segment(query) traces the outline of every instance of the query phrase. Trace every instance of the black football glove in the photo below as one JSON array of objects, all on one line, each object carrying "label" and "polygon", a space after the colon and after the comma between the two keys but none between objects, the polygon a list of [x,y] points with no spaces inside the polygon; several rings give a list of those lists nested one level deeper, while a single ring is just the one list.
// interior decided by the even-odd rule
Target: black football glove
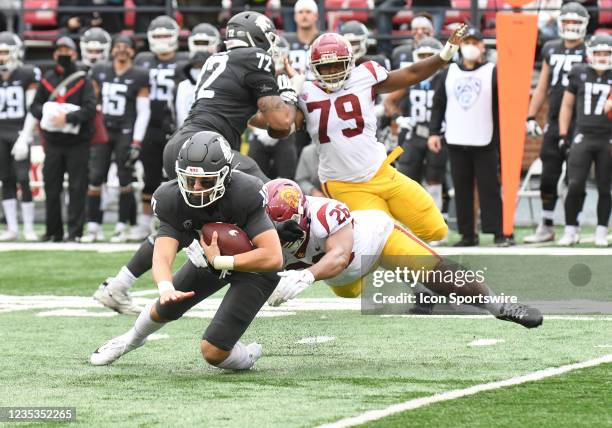
[{"label": "black football glove", "polygon": [[125,166],[129,168],[133,167],[136,162],[140,157],[141,151],[141,143],[138,141],[133,141],[130,146],[129,148],[128,157],[125,163]]},{"label": "black football glove", "polygon": [[284,243],[291,243],[296,241],[304,237],[305,232],[301,229],[296,221],[292,220],[287,220],[283,222],[276,223],[276,229],[280,239]]},{"label": "black football glove", "polygon": [[571,145],[571,141],[566,137],[568,136],[560,136],[559,139],[558,146],[561,153],[566,159],[568,155],[570,150]]}]

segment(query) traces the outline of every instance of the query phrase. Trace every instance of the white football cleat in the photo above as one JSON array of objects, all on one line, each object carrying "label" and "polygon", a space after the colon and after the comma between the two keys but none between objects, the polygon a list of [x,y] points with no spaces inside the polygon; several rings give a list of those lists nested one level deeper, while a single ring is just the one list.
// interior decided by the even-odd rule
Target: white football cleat
[{"label": "white football cleat", "polygon": [[250,360],[251,358],[252,363],[251,368],[253,364],[254,365],[257,360],[262,357],[263,352],[262,347],[259,343],[254,342],[247,345],[246,348],[249,354]]},{"label": "white football cleat", "polygon": [[7,230],[0,234],[0,241],[5,242],[18,240],[18,234],[19,233],[8,230]]},{"label": "white football cleat", "polygon": [[127,237],[128,241],[136,242],[140,242],[147,238],[150,234],[150,228],[140,225],[135,225],[130,228],[130,231]]},{"label": "white football cleat", "polygon": [[127,338],[128,333],[125,334],[112,339],[92,353],[90,357],[90,363],[95,366],[108,365],[119,359],[123,355],[143,345],[146,341],[146,339],[139,343],[135,344],[130,342],[128,336]]},{"label": "white football cleat", "polygon": [[89,231],[81,237],[81,243],[88,243],[101,242],[105,240],[105,238],[104,234],[101,230],[97,230],[99,231],[93,232]]},{"label": "white football cleat", "polygon": [[129,236],[127,230],[122,230],[120,231],[115,231],[110,239],[111,244],[112,243],[124,243],[128,242],[129,238]]},{"label": "white football cleat", "polygon": [[557,244],[561,246],[565,246],[567,247],[572,246],[578,244],[580,240],[580,236],[578,232],[578,228],[575,226],[566,226],[565,229],[564,234]]},{"label": "white football cleat", "polygon": [[30,242],[38,242],[40,239],[38,235],[33,231],[28,231],[30,232],[24,232],[24,237],[25,241]]},{"label": "white football cleat", "polygon": [[538,243],[549,242],[554,241],[555,237],[554,229],[552,226],[548,226],[541,222],[537,227],[536,232],[532,235],[526,236],[524,239],[524,243]]},{"label": "white football cleat", "polygon": [[595,241],[594,239],[595,246],[600,247],[608,247],[609,243],[608,242],[608,228],[604,226],[597,226],[595,233]]},{"label": "white football cleat", "polygon": [[113,285],[118,281],[113,277],[109,277],[100,285],[92,297],[106,307],[122,314],[139,315],[143,308],[134,304],[129,293],[124,291],[119,287]]}]

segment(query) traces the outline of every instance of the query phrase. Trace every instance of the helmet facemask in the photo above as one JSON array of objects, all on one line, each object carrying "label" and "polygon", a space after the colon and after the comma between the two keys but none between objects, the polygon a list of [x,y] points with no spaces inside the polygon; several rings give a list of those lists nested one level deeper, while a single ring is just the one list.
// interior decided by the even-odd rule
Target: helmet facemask
[{"label": "helmet facemask", "polygon": [[217,171],[211,172],[207,172],[201,167],[188,166],[184,169],[180,168],[177,161],[176,168],[177,177],[179,187],[184,200],[187,205],[194,208],[202,208],[210,205],[222,197],[225,192],[225,181],[230,173],[230,166],[226,165]]},{"label": "helmet facemask", "polygon": [[151,51],[156,54],[165,54],[178,50],[178,31],[163,27],[156,28],[147,32],[147,37],[150,48]]},{"label": "helmet facemask", "polygon": [[0,43],[0,72],[6,73],[12,71],[16,68],[21,64],[20,55],[20,45],[13,45],[5,43]]},{"label": "helmet facemask", "polygon": [[557,19],[558,33],[561,38],[565,40],[578,40],[583,39],[586,35],[588,23],[589,19],[575,13],[561,14]]},{"label": "helmet facemask", "polygon": [[587,60],[590,67],[596,70],[601,71],[606,71],[612,69],[612,46],[608,45],[597,45],[587,47]]}]

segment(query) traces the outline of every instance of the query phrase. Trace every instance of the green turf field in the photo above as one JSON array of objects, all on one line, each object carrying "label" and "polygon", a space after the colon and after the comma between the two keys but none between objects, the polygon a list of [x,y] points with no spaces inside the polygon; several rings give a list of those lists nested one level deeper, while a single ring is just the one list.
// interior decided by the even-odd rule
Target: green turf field
[{"label": "green turf field", "polygon": [[[530,330],[489,317],[432,317],[366,316],[355,310],[293,310],[255,319],[243,342],[257,341],[263,345],[264,355],[252,371],[241,373],[224,372],[207,366],[199,354],[199,338],[208,321],[206,311],[193,309],[200,318],[186,317],[161,329],[157,338],[108,367],[94,367],[87,364],[90,353],[110,338],[128,330],[136,317],[116,316],[87,299],[101,280],[115,272],[131,253],[21,251],[0,253],[0,342],[0,406],[76,406],[78,426],[169,426],[308,427],[335,421],[416,398],[500,380],[612,354],[612,316],[546,319],[541,329]],[[369,424],[388,427],[423,426],[545,426],[612,426],[612,364],[608,363],[533,382],[426,406],[384,418]],[[323,285],[317,284],[305,293],[302,300],[339,302]],[[593,298],[606,297],[608,286],[581,288]],[[475,347],[469,344],[478,339],[498,339],[495,345]],[[136,284],[135,291],[151,289],[148,275]],[[331,340],[320,343],[295,343],[303,339],[324,336]],[[556,279],[549,284],[538,284],[549,291],[560,285]],[[531,265],[526,257],[522,262],[526,270],[536,268]]]}]

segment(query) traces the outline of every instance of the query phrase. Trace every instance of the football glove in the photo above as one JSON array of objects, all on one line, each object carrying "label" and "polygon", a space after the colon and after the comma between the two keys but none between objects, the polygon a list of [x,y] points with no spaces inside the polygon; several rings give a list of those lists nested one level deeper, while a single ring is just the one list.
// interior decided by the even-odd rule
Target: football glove
[{"label": "football glove", "polygon": [[559,139],[558,145],[559,149],[563,156],[567,158],[568,155],[570,150],[571,145],[571,141],[566,137],[568,136],[560,136]]},{"label": "football glove", "polygon": [[290,270],[277,273],[281,278],[276,288],[269,298],[268,302],[270,306],[278,306],[283,303],[294,298],[312,284],[315,280],[314,275],[307,269],[302,270]]},{"label": "football glove", "polygon": [[536,137],[541,136],[543,133],[542,129],[534,117],[529,117],[527,118],[526,127],[526,131],[529,136]]},{"label": "football glove", "polygon": [[284,102],[291,105],[297,106],[298,100],[298,95],[293,86],[291,81],[287,75],[283,74],[277,76],[277,83],[279,90],[279,95]]},{"label": "football glove", "polygon": [[281,241],[290,243],[302,238],[303,238],[305,232],[301,229],[296,221],[292,220],[285,220],[287,221],[276,223],[275,226],[278,234]]},{"label": "football glove", "polygon": [[128,157],[125,163],[126,168],[127,167],[132,167],[140,157],[141,151],[141,143],[138,141],[133,141],[130,146],[129,148]]},{"label": "football glove", "polygon": [[18,137],[11,150],[11,153],[16,161],[22,161],[27,159],[29,155],[29,140],[25,133],[21,132]]},{"label": "football glove", "polygon": [[194,239],[192,243],[189,246],[185,248],[185,252],[193,265],[199,268],[208,268],[209,265],[205,255],[203,249],[198,240]]}]

